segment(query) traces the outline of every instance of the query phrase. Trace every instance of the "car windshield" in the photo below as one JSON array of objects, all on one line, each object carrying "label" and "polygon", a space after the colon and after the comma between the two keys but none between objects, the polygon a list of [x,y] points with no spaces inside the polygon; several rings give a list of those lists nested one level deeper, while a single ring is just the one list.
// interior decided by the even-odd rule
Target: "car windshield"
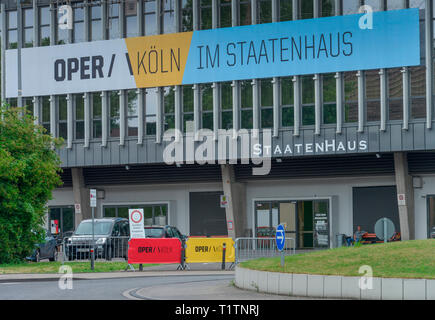
[{"label": "car windshield", "polygon": [[[99,235],[105,234],[109,234],[111,230],[112,222],[108,221],[95,221],[94,234],[101,234]],[[91,221],[81,222],[74,234],[77,235],[91,235],[92,233],[92,223]]]},{"label": "car windshield", "polygon": [[158,238],[163,237],[163,228],[145,228],[145,236],[147,237],[154,238]]}]

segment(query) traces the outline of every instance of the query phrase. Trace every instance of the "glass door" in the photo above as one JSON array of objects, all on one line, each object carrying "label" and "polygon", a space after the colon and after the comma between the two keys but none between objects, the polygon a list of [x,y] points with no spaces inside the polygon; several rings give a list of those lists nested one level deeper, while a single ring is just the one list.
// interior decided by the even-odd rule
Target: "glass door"
[{"label": "glass door", "polygon": [[291,202],[283,202],[279,203],[279,218],[280,224],[283,224],[285,228],[286,232],[286,238],[292,238],[296,240],[297,222],[296,218],[297,216],[297,203],[298,202],[295,201]]}]

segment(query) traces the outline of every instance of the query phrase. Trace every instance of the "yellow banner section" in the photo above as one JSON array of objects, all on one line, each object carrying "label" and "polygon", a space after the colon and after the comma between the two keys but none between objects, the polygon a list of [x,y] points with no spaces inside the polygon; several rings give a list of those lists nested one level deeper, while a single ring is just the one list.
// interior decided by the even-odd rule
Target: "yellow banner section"
[{"label": "yellow banner section", "polygon": [[223,244],[225,243],[226,247],[225,262],[235,262],[235,253],[234,242],[232,238],[189,238],[186,243],[186,263],[191,263],[222,262],[223,252]]},{"label": "yellow banner section", "polygon": [[185,68],[192,38],[193,32],[184,32],[186,33],[167,34],[143,37],[127,38],[125,39],[132,72],[134,76],[137,88],[179,85],[182,83]]}]

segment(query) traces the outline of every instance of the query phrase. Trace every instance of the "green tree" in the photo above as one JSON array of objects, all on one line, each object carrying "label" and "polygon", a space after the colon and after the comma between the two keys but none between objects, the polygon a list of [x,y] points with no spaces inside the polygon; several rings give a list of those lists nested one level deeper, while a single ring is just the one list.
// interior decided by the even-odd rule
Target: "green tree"
[{"label": "green tree", "polygon": [[61,185],[60,172],[60,161],[56,152],[53,147],[59,147],[63,141],[55,139],[48,135],[43,127],[35,124],[31,116],[22,108],[11,108],[3,104],[0,108],[0,263],[12,263],[20,261],[31,253],[35,244],[43,240],[43,225],[47,201],[51,198],[53,189]]}]

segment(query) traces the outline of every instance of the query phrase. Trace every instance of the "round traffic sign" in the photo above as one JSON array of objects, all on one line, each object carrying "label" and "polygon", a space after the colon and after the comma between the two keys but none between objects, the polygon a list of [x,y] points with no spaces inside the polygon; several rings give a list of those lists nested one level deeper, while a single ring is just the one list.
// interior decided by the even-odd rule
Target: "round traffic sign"
[{"label": "round traffic sign", "polygon": [[388,218],[380,218],[375,224],[375,233],[378,238],[382,240],[389,239],[394,235],[395,229],[394,223]]},{"label": "round traffic sign", "polygon": [[277,226],[276,231],[276,242],[277,248],[280,252],[281,251],[284,249],[285,241],[285,231],[284,226],[280,224],[280,225]]},{"label": "round traffic sign", "polygon": [[141,222],[143,217],[142,218],[142,213],[138,210],[134,210],[131,214],[131,220],[135,223],[139,223]]}]

